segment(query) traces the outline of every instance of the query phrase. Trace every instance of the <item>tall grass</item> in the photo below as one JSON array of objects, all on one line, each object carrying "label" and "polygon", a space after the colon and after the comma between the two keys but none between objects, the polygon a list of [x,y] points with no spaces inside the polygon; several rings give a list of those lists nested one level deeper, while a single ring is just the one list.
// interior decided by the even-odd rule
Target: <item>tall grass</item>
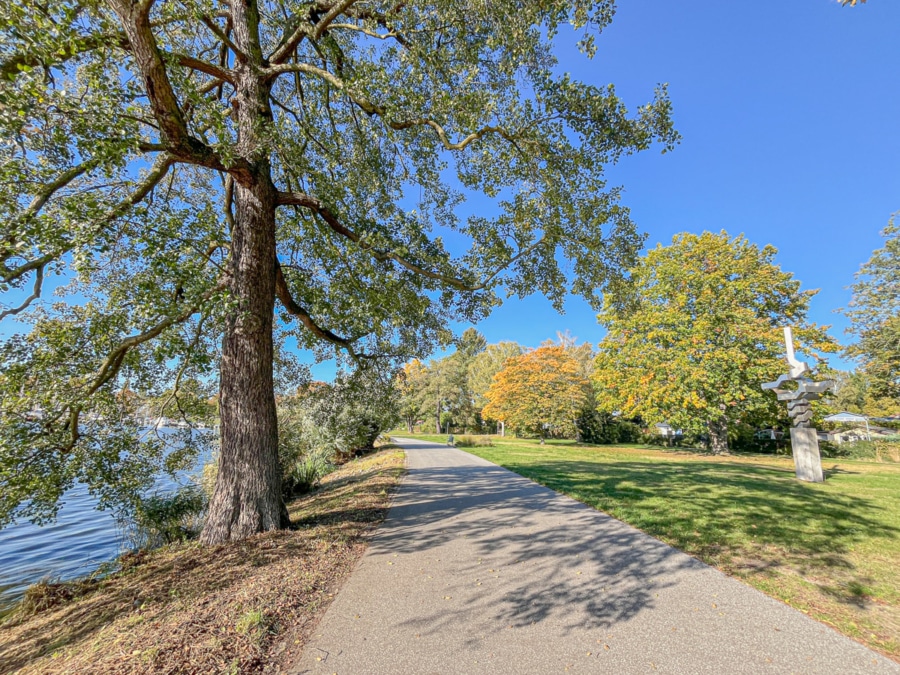
[{"label": "tall grass", "polygon": [[185,486],[173,492],[159,492],[140,498],[132,512],[120,517],[119,522],[126,542],[134,549],[148,549],[179,541],[195,538],[202,528],[208,502],[206,494],[200,486]]},{"label": "tall grass", "polygon": [[283,491],[286,497],[291,497],[307,493],[317,486],[323,477],[335,469],[335,465],[331,461],[331,453],[326,450],[320,448],[302,455],[296,459],[292,466],[286,468],[283,480]]}]

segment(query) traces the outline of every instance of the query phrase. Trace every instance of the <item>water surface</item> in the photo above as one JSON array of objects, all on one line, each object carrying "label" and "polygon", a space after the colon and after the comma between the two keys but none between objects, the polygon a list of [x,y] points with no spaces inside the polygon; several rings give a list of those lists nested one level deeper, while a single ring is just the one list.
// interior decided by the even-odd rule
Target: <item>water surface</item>
[{"label": "water surface", "polygon": [[[56,522],[40,527],[26,521],[17,523],[0,530],[0,614],[18,600],[28,586],[43,579],[66,580],[89,574],[105,562],[113,560],[128,547],[111,512],[96,510],[96,499],[90,495],[85,485],[77,485],[64,494]],[[192,470],[181,474],[175,482],[168,476],[160,477],[156,485],[156,490],[170,490],[190,482]],[[196,466],[201,466],[208,457],[202,457]],[[175,433],[174,430],[160,430],[162,434]]]}]

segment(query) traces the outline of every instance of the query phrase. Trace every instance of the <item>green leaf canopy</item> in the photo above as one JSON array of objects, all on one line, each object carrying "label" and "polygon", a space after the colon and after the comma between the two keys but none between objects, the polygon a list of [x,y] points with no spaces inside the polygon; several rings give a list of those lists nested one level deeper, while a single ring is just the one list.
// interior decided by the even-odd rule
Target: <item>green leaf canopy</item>
[{"label": "green leaf canopy", "polygon": [[[152,397],[182,377],[211,379],[230,362],[219,358],[223,332],[253,330],[263,325],[246,292],[264,265],[244,252],[274,246],[275,372],[293,372],[282,345],[314,349],[318,357],[409,359],[448,341],[448,321],[478,321],[505,296],[542,292],[558,307],[571,289],[598,304],[602,290],[617,287],[642,242],[616,189],[606,185],[601,167],[658,142],[667,149],[677,142],[664,87],[632,115],[611,87],[597,88],[557,74],[550,43],[561,30],[579,30],[581,49],[592,56],[594,36],[613,19],[614,2],[594,2],[395,2],[336,0],[265,2],[70,0],[49,4],[27,1],[8,6],[0,26],[0,282],[3,317],[22,316],[33,331],[6,342],[0,376],[0,523],[6,522],[27,499],[32,517],[52,515],[57,496],[77,479],[102,492],[113,475],[132,487],[153,473],[137,460],[164,454],[138,442],[131,412],[117,393],[128,387]],[[55,272],[66,280],[58,305],[41,302],[44,280]],[[494,199],[490,211],[462,217],[461,205],[471,192]]]}]

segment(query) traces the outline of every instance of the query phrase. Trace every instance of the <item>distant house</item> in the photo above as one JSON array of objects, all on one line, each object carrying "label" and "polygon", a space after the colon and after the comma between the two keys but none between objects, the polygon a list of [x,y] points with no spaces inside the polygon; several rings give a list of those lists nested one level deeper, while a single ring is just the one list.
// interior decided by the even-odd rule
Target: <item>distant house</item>
[{"label": "distant house", "polygon": [[883,437],[892,436],[898,433],[894,430],[882,427],[871,426],[867,429],[863,428],[855,428],[831,432],[834,438],[834,442],[841,443],[858,441],[863,440],[876,440]]},{"label": "distant house", "polygon": [[653,431],[657,434],[666,438],[675,438],[683,436],[682,430],[677,430],[669,424],[665,422],[654,424]]},{"label": "distant house", "polygon": [[765,429],[760,429],[755,432],[755,438],[759,440],[771,440],[776,441],[784,439],[784,432],[771,428],[767,428]]},{"label": "distant house", "polygon": [[877,439],[898,434],[895,430],[878,426],[874,426],[869,423],[869,418],[863,415],[845,412],[841,412],[824,418],[825,422],[838,424],[853,425],[847,428],[830,431],[821,430],[817,432],[818,439],[838,444]]}]

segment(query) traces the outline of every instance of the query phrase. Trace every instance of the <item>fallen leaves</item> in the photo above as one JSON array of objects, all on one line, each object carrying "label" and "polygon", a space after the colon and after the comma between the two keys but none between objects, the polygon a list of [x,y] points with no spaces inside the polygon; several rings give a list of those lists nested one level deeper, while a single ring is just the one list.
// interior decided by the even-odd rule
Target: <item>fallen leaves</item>
[{"label": "fallen leaves", "polygon": [[[6,626],[0,636],[0,660],[4,667],[26,674],[77,673],[81,674],[237,672],[251,674],[270,672],[280,663],[292,663],[296,658],[285,647],[301,648],[316,618],[327,608],[341,581],[351,572],[365,548],[363,539],[386,514],[390,490],[403,473],[403,453],[387,451],[350,463],[327,478],[317,492],[290,505],[298,529],[270,533],[225,546],[205,548],[192,544],[154,551],[131,563],[125,573],[107,578],[96,592],[15,626]],[[234,628],[242,616],[255,607],[265,608],[258,628],[241,633]],[[66,644],[55,652],[44,654],[47,643]],[[134,608],[135,590],[139,590],[141,604]],[[360,465],[367,470],[350,475]]]}]

